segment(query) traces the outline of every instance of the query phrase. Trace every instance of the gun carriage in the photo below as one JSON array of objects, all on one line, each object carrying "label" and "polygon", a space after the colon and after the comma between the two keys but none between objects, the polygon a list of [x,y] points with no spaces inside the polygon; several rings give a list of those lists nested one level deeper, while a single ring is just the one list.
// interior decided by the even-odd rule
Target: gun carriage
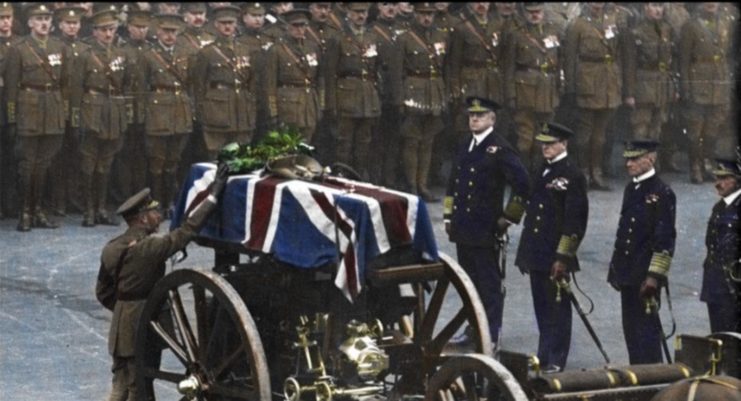
[{"label": "gun carriage", "polygon": [[[693,376],[722,373],[738,376],[738,334],[729,333],[721,339],[688,337],[674,364],[619,367],[550,374],[541,374],[535,357],[503,351],[494,358],[485,311],[469,277],[451,257],[438,252],[425,206],[416,196],[382,189],[363,182],[313,172],[302,180],[254,175],[231,177],[220,210],[211,217],[195,242],[215,250],[215,262],[212,270],[176,269],[159,281],[147,301],[137,333],[137,381],[155,400],[460,400],[649,400],[661,389],[678,380]],[[194,164],[171,222],[178,226],[213,178],[214,164]],[[468,325],[475,341],[465,353],[446,347],[452,337]]]}]

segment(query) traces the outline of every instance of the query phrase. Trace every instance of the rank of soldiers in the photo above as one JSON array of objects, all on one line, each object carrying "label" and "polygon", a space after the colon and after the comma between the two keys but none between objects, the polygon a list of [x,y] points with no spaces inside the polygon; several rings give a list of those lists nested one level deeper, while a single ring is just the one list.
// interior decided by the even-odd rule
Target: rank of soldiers
[{"label": "rank of soldiers", "polygon": [[543,123],[557,121],[574,128],[574,163],[585,175],[587,189],[608,190],[612,144],[619,139],[649,139],[682,146],[664,146],[659,152],[659,168],[668,172],[679,168],[674,157],[677,150],[687,150],[689,179],[697,184],[712,178],[710,163],[717,149],[728,145],[734,128],[731,107],[733,36],[739,9],[726,3],[698,3],[689,10],[677,3],[330,3],[243,3],[239,6],[207,3],[5,3],[0,3],[0,85],[2,93],[0,152],[0,216],[18,218],[18,231],[57,227],[51,215],[63,216],[69,211],[83,213],[82,226],[118,223],[107,208],[148,184],[167,212],[186,167],[195,162],[214,158],[226,142],[250,143],[273,130],[294,130],[316,147],[321,162],[341,162],[354,168],[363,179],[414,193],[431,202],[438,201],[430,187],[442,185],[457,144],[468,132],[464,98],[477,95],[498,102],[497,131],[514,145],[527,170],[535,171],[542,158],[535,137]]}]

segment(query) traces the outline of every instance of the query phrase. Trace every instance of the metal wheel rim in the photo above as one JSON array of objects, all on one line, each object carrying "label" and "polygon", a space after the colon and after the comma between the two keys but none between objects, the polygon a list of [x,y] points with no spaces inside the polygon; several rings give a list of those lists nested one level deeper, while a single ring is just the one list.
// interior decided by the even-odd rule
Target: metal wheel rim
[{"label": "metal wheel rim", "polygon": [[520,385],[508,369],[491,357],[478,354],[469,354],[454,357],[445,363],[429,381],[425,400],[432,401],[450,401],[462,399],[469,400],[491,400],[488,390],[493,387],[498,391],[499,399],[510,401],[528,401],[527,396]]}]

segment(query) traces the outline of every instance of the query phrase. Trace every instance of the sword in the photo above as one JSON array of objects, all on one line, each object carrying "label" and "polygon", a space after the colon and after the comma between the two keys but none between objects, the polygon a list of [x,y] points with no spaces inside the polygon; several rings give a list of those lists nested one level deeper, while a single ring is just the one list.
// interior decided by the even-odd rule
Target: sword
[{"label": "sword", "polygon": [[656,314],[656,320],[660,334],[662,347],[667,363],[671,364],[672,360],[667,342],[667,337],[665,334],[661,321],[659,311],[659,304],[655,297],[649,297],[645,302],[646,308],[645,310],[646,314]]},{"label": "sword", "polygon": [[604,358],[607,364],[609,364],[610,360],[603,347],[597,335],[589,321],[586,314],[577,300],[572,291],[569,283],[564,278],[556,282],[557,289],[557,293],[556,297],[557,301],[560,301],[561,294],[561,290],[564,290],[566,296],[571,302],[585,326],[588,332]]},{"label": "sword", "polygon": [[[499,270],[501,278],[501,287],[502,301],[500,306],[499,315],[503,317],[504,300],[506,296],[506,289],[504,282],[506,274],[507,246],[509,242],[509,236],[505,230],[501,235],[497,235],[495,239],[499,254]],[[502,331],[503,331],[501,326],[497,334],[495,351],[501,349]]]}]

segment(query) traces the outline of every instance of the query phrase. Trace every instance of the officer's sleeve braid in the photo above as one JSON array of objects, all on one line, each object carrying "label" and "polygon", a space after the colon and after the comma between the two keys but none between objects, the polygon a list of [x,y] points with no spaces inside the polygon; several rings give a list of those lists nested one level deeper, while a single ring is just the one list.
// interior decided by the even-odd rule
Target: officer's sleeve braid
[{"label": "officer's sleeve braid", "polygon": [[454,198],[451,196],[446,196],[443,201],[443,216],[444,218],[448,218],[452,215]]},{"label": "officer's sleeve braid", "polygon": [[16,123],[16,107],[15,102],[11,101],[7,101],[7,123],[12,124]]},{"label": "officer's sleeve braid", "polygon": [[578,236],[575,234],[569,236],[567,235],[561,235],[556,252],[561,255],[572,257],[574,256],[578,247],[580,243]]},{"label": "officer's sleeve braid", "polygon": [[668,251],[663,251],[661,252],[654,252],[651,259],[648,272],[655,274],[662,277],[666,277],[670,269],[671,260],[672,258]]},{"label": "officer's sleeve braid", "polygon": [[524,200],[519,196],[513,196],[508,203],[505,208],[503,212],[504,217],[511,222],[515,223],[519,223],[525,211]]}]

